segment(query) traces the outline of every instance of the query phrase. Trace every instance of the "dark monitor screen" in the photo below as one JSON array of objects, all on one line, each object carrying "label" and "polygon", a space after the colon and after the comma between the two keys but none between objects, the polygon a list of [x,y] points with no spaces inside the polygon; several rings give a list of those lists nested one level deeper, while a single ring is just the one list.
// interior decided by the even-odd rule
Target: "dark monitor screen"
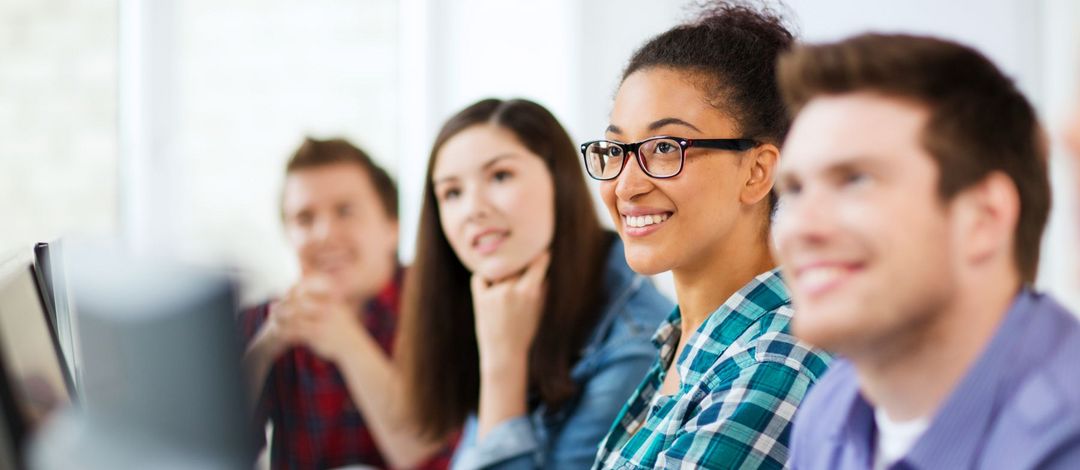
[{"label": "dark monitor screen", "polygon": [[17,259],[0,265],[0,368],[14,403],[14,416],[6,417],[21,422],[21,436],[15,436],[16,441],[22,441],[26,435],[31,434],[57,409],[71,403],[70,389],[65,368],[60,359],[33,268],[29,260]]}]

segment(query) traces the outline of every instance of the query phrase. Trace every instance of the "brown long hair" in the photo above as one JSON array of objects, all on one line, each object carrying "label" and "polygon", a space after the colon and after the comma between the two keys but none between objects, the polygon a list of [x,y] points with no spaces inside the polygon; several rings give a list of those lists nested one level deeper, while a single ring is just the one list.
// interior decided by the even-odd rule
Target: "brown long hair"
[{"label": "brown long hair", "polygon": [[569,373],[598,318],[604,297],[602,286],[606,252],[613,237],[601,228],[585,181],[578,153],[568,134],[548,110],[532,101],[487,99],[471,105],[449,119],[438,134],[429,157],[414,263],[408,275],[403,296],[403,319],[400,355],[416,416],[423,433],[438,437],[457,429],[478,406],[480,387],[479,354],[475,335],[469,273],[453,251],[440,226],[439,211],[431,175],[437,154],[446,141],[465,129],[480,124],[493,124],[511,131],[531,151],[542,158],[552,175],[555,189],[555,229],[550,249],[552,261],[547,274],[548,289],[540,324],[528,357],[529,396],[557,410],[578,390]]}]

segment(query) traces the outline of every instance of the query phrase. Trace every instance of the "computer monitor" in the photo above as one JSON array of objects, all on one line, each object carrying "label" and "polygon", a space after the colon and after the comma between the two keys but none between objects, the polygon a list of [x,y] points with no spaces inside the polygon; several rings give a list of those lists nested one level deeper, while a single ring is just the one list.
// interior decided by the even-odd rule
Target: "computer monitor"
[{"label": "computer monitor", "polygon": [[241,365],[243,349],[235,327],[237,300],[235,284],[226,272],[195,268],[162,259],[134,256],[122,250],[67,245],[65,256],[72,303],[77,306],[79,350],[83,367],[79,406],[59,415],[36,437],[30,461],[40,469],[187,468],[252,468],[254,445]]},{"label": "computer monitor", "polygon": [[61,240],[37,243],[34,248],[34,267],[37,281],[56,344],[64,363],[68,381],[73,392],[73,399],[77,401],[80,388],[80,365],[75,333],[76,329],[75,317],[67,280]]},{"label": "computer monitor", "polygon": [[3,409],[10,432],[17,449],[21,449],[27,437],[36,431],[54,411],[71,403],[71,391],[65,366],[61,360],[32,263],[28,257],[17,256],[0,265],[0,367],[5,379],[4,393],[9,394],[13,409]]},{"label": "computer monitor", "polygon": [[41,242],[34,245],[34,267],[37,281],[44,303],[44,305],[50,321],[50,324],[55,334],[57,327],[56,311],[52,283],[51,249],[49,243]]}]

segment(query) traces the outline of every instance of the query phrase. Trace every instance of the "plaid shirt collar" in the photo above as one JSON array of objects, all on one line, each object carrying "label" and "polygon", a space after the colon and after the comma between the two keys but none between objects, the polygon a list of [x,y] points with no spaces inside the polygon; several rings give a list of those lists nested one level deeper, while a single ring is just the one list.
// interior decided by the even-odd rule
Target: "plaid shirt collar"
[{"label": "plaid shirt collar", "polygon": [[[791,318],[790,297],[778,270],[774,269],[759,275],[725,301],[688,339],[676,365],[682,381],[678,392],[668,396],[658,395],[666,372],[671,366],[681,333],[681,314],[676,308],[653,337],[660,354],[652,368],[626,403],[599,449],[593,469],[636,468],[734,468],[783,467],[788,457],[787,441],[792,417],[809,387],[824,373],[830,357],[790,336],[789,323]],[[728,371],[723,376],[717,375],[719,370]]]},{"label": "plaid shirt collar", "polygon": [[[695,383],[744,331],[764,314],[790,302],[790,295],[783,281],[779,267],[760,274],[730,297],[691,335],[679,359],[678,368],[682,384]],[[676,307],[655,333],[652,340],[659,350],[662,380],[672,361],[681,337],[681,325],[682,321],[680,309]]]}]

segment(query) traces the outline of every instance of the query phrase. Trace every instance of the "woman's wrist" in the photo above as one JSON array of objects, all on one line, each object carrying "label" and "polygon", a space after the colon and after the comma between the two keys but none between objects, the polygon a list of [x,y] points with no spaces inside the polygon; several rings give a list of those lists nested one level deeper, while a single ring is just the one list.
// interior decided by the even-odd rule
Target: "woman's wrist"
[{"label": "woman's wrist", "polygon": [[481,440],[500,423],[518,416],[526,415],[527,410],[526,401],[528,377],[527,354],[507,354],[481,359],[481,377],[480,400],[478,415],[477,441]]},{"label": "woman's wrist", "polygon": [[498,351],[481,349],[480,371],[482,379],[488,377],[498,380],[512,379],[519,375],[523,377],[527,375],[528,359],[528,351],[514,350]]}]

